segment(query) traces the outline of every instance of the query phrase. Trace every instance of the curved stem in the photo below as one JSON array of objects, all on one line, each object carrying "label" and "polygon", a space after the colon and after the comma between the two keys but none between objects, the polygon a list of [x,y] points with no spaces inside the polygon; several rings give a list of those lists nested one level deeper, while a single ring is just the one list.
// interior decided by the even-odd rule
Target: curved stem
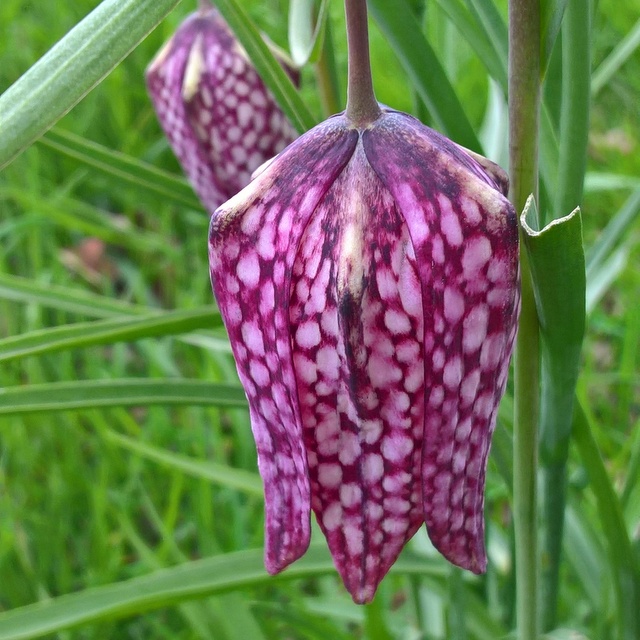
[{"label": "curved stem", "polygon": [[[538,640],[538,610],[537,489],[536,484],[540,383],[539,325],[527,255],[521,241],[522,308],[514,362],[515,379],[514,452],[514,522],[515,528],[517,640]],[[511,199],[518,213],[522,212],[527,198],[531,193],[538,201],[538,142],[540,111],[540,0],[509,0],[509,116]]]},{"label": "curved stem", "polygon": [[380,116],[381,111],[374,94],[370,63],[366,0],[345,0],[345,6],[348,49],[348,76],[346,116],[358,127],[366,126],[375,120]]}]

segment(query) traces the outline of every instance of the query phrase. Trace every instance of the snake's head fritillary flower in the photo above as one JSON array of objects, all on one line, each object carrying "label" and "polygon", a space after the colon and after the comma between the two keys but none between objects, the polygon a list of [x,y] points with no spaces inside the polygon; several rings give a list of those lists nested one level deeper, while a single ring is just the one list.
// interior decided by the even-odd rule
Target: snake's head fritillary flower
[{"label": "snake's head fritillary flower", "polygon": [[[146,72],[147,87],[161,125],[184,171],[204,206],[210,213],[249,183],[252,171],[281,151],[296,137],[296,133],[261,80],[246,54],[216,9],[212,7],[204,7],[186,19],[152,62]],[[291,69],[287,69],[294,80],[297,74]]]},{"label": "snake's head fritillary flower", "polygon": [[453,563],[477,573],[485,571],[483,503],[486,464],[499,401],[505,389],[518,312],[518,239],[515,211],[505,197],[506,176],[495,164],[472,155],[410,116],[384,108],[377,120],[359,128],[343,115],[334,116],[295,141],[243,190],[213,214],[210,231],[210,262],[212,282],[246,392],[266,496],[265,567],[274,574],[305,553],[310,535],[310,508],[315,513],[343,581],[356,602],[368,602],[402,549],[424,521],[434,546]]}]

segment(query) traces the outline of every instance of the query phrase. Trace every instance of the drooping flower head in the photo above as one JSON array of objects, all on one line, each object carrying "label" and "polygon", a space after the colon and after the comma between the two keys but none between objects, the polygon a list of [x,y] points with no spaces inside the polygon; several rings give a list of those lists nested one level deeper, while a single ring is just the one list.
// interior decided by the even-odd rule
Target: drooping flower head
[{"label": "drooping flower head", "polygon": [[242,191],[213,214],[210,231],[210,267],[213,286],[248,399],[266,500],[265,564],[275,574],[306,552],[310,533],[310,508],[314,511],[346,587],[357,602],[367,602],[401,550],[424,521],[433,544],[453,563],[477,573],[485,570],[483,506],[486,463],[499,400],[504,392],[515,334],[518,305],[518,241],[515,212],[506,198],[507,177],[496,165],[465,150],[408,115],[384,108],[375,120],[358,126],[346,115],[333,116],[294,142]]},{"label": "drooping flower head", "polygon": [[368,55],[366,0],[345,0],[349,49],[348,109],[310,130],[276,157],[244,190],[219,208],[211,218],[209,246],[212,283],[248,400],[266,501],[265,565],[275,574],[305,553],[310,537],[310,510],[314,510],[344,584],[356,602],[370,602],[381,579],[423,522],[434,545],[453,563],[478,573],[485,570],[483,503],[486,464],[498,406],[506,384],[518,313],[518,240],[515,211],[506,198],[507,178],[496,165],[458,146],[410,116],[379,106],[373,93]]},{"label": "drooping flower head", "polygon": [[[239,43],[216,9],[203,3],[202,9],[187,18],[152,62],[146,72],[147,87],[161,125],[184,171],[205,208],[211,213],[221,204],[248,184],[252,171],[279,152],[296,137],[296,133],[268,91]],[[296,79],[297,73],[285,66],[292,78]]]}]

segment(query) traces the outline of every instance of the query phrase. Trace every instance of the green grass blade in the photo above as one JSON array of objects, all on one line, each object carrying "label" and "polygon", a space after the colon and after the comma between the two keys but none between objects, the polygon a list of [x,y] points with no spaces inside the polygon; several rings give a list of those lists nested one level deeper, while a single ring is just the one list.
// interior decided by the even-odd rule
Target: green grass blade
[{"label": "green grass blade", "polygon": [[60,153],[73,158],[112,177],[154,194],[181,207],[185,206],[196,209],[202,209],[202,206],[185,179],[159,169],[138,159],[110,149],[69,132],[54,128],[39,140],[39,143]]},{"label": "green grass blade", "polygon": [[241,387],[237,385],[211,383],[194,380],[146,378],[142,379],[121,379],[111,380],[59,382],[0,388],[0,416],[7,416],[31,413],[132,406],[167,405],[182,405],[228,407],[246,407],[246,398]]},{"label": "green grass blade", "polygon": [[0,273],[0,298],[13,301],[40,305],[49,308],[57,309],[90,317],[103,318],[150,313],[152,309],[96,294],[83,290],[46,283],[41,283],[25,278],[4,273]]},{"label": "green grass blade", "polygon": [[586,169],[590,103],[590,67],[591,53],[590,49],[591,31],[589,3],[582,0],[568,0],[562,27],[562,94],[559,139],[558,181],[554,197],[552,218],[560,217],[582,204],[583,187]]},{"label": "green grass blade", "polygon": [[[541,27],[540,31],[541,39],[541,55],[542,67],[541,71],[543,76],[548,66],[552,51],[561,28],[563,17],[568,0],[541,0]],[[588,2],[584,2],[585,7],[588,6]]]},{"label": "green grass blade", "polygon": [[[256,474],[251,472],[208,461],[203,461],[161,449],[112,431],[107,431],[102,434],[105,439],[133,453],[173,470],[177,470],[193,477],[203,479],[218,485],[237,490],[247,494],[262,498],[264,494],[260,477]],[[242,392],[238,387],[228,387],[223,390],[239,397]],[[206,384],[208,388],[217,388],[222,385]],[[221,397],[222,393],[218,392],[216,396]]]},{"label": "green grass blade", "polygon": [[588,251],[586,256],[587,260],[586,265],[588,278],[594,277],[598,269],[600,269],[612,252],[614,248],[620,241],[635,222],[640,213],[640,187],[630,195],[622,207],[611,219],[605,228],[599,236],[596,242]]},{"label": "green grass blade", "polygon": [[18,188],[0,187],[0,201],[5,198],[12,200],[22,208],[34,210],[49,223],[56,225],[75,233],[82,233],[87,236],[98,238],[108,243],[124,247],[138,254],[142,252],[154,252],[177,259],[179,251],[166,237],[159,234],[138,229],[127,219],[120,216],[111,215],[106,211],[83,201],[63,196],[43,197]]},{"label": "green grass blade", "polygon": [[594,96],[608,83],[618,70],[640,46],[640,18],[629,33],[625,37],[611,52],[601,63],[593,73],[591,89]]},{"label": "green grass blade", "polygon": [[[291,580],[331,574],[336,570],[326,548],[312,546],[303,557],[281,574],[272,578],[264,571],[262,550],[249,550],[217,556],[157,571],[145,576],[60,597],[47,601],[0,613],[0,640],[21,640],[38,637],[85,624],[117,619],[176,604],[190,599],[227,593],[237,589],[244,589]],[[405,557],[399,559],[391,569],[391,573],[440,577],[446,572],[443,562]]]},{"label": "green grass blade", "polygon": [[216,0],[216,6],[225,19],[244,48],[259,74],[288,118],[299,133],[303,133],[314,126],[316,122],[289,78],[264,41],[241,5],[237,0]]},{"label": "green grass blade", "polygon": [[393,3],[386,0],[370,0],[369,9],[373,17],[395,52],[416,90],[426,105],[440,131],[463,146],[481,153],[481,146],[453,88],[433,50],[425,38],[413,13],[405,0],[397,0]]},{"label": "green grass blade", "polygon": [[536,222],[535,208],[531,199],[522,216],[523,237],[530,264],[541,335],[540,451],[542,507],[542,545],[545,561],[541,577],[542,630],[548,631],[555,626],[567,485],[566,470],[569,448],[575,390],[579,373],[581,348],[585,330],[585,306],[586,284],[584,252],[582,245],[582,226],[579,208],[564,218],[556,219],[540,231],[534,230]]},{"label": "green grass blade", "polygon": [[617,637],[623,640],[637,640],[640,636],[640,611],[638,607],[640,600],[640,569],[626,529],[620,502],[607,473],[587,416],[579,402],[576,402],[573,426],[573,437],[583,463],[589,477],[591,487],[595,495],[600,519],[607,542],[610,569],[616,597],[618,632]]},{"label": "green grass blade", "polygon": [[465,0],[469,9],[483,29],[495,48],[497,54],[501,60],[507,60],[508,52],[508,32],[507,27],[493,0]]},{"label": "green grass blade", "polygon": [[33,331],[19,336],[13,336],[0,340],[0,363],[27,356],[40,355],[66,349],[77,348],[126,341],[131,341],[152,337],[181,334],[198,329],[221,326],[221,319],[213,305],[192,310],[184,311],[156,312],[140,317],[127,317],[80,323]]},{"label": "green grass blade", "polygon": [[640,188],[640,177],[610,173],[598,172],[586,172],[584,188],[585,192],[592,192],[623,189],[628,189],[635,190]]},{"label": "green grass blade", "polygon": [[0,170],[48,129],[97,84],[178,4],[180,0],[105,0],[70,31],[0,97]]},{"label": "green grass blade", "polygon": [[[459,32],[476,53],[480,60],[505,94],[507,90],[507,65],[506,50],[501,42],[494,41],[478,22],[474,20],[459,0],[436,0],[441,8],[446,14]],[[506,45],[506,32],[504,42]]]}]

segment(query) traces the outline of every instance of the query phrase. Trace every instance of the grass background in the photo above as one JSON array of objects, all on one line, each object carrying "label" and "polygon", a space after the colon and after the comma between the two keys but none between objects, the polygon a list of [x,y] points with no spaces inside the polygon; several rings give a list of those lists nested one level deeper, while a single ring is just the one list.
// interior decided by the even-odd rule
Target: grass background
[{"label": "grass background", "polygon": [[[189,560],[261,547],[263,521],[253,442],[245,409],[160,405],[0,416],[0,612],[87,588],[135,577]],[[59,151],[60,136],[68,132],[180,175],[180,170],[160,132],[143,84],[144,67],[195,4],[185,1],[134,52],[46,136],[0,173],[0,339],[50,327],[159,309],[190,311],[212,304],[206,254],[207,215],[195,202],[189,207],[99,171]],[[265,584],[124,619],[111,619],[52,636],[63,638],[471,638],[492,637],[489,629],[507,630],[513,626],[512,540],[507,463],[510,427],[507,396],[493,450],[487,489],[488,538],[491,568],[485,579],[470,578],[441,564],[446,579],[389,577],[374,605],[361,609],[352,604],[334,576]],[[636,553],[640,553],[640,228],[631,223],[620,244],[621,271],[589,316],[578,395],[583,401]],[[0,361],[0,388],[68,381],[173,378],[225,383],[237,380],[229,349],[211,313],[211,329],[204,318],[196,336],[160,337],[67,349]],[[636,190],[640,183],[640,52],[636,52],[593,98],[587,182],[583,210],[585,244],[588,250],[634,191],[616,187],[616,176],[626,176]],[[565,555],[561,578],[560,623],[594,640],[615,638],[603,524],[582,462],[572,449]],[[0,5],[0,93],[99,2],[95,0],[61,4],[4,0]],[[434,3],[430,3],[426,30],[476,129],[482,126],[489,90],[482,66]],[[593,68],[597,67],[640,18],[640,1],[599,0],[594,31]],[[372,31],[374,79],[380,101],[408,112],[416,108],[410,85],[383,36]],[[245,3],[254,20],[277,43],[286,47],[286,1]],[[341,2],[331,4],[337,63],[344,79],[345,56]],[[318,120],[322,115],[311,69],[304,70],[302,95]],[[410,546],[409,553],[432,558],[423,531]],[[631,205],[632,220],[640,204]]]}]

